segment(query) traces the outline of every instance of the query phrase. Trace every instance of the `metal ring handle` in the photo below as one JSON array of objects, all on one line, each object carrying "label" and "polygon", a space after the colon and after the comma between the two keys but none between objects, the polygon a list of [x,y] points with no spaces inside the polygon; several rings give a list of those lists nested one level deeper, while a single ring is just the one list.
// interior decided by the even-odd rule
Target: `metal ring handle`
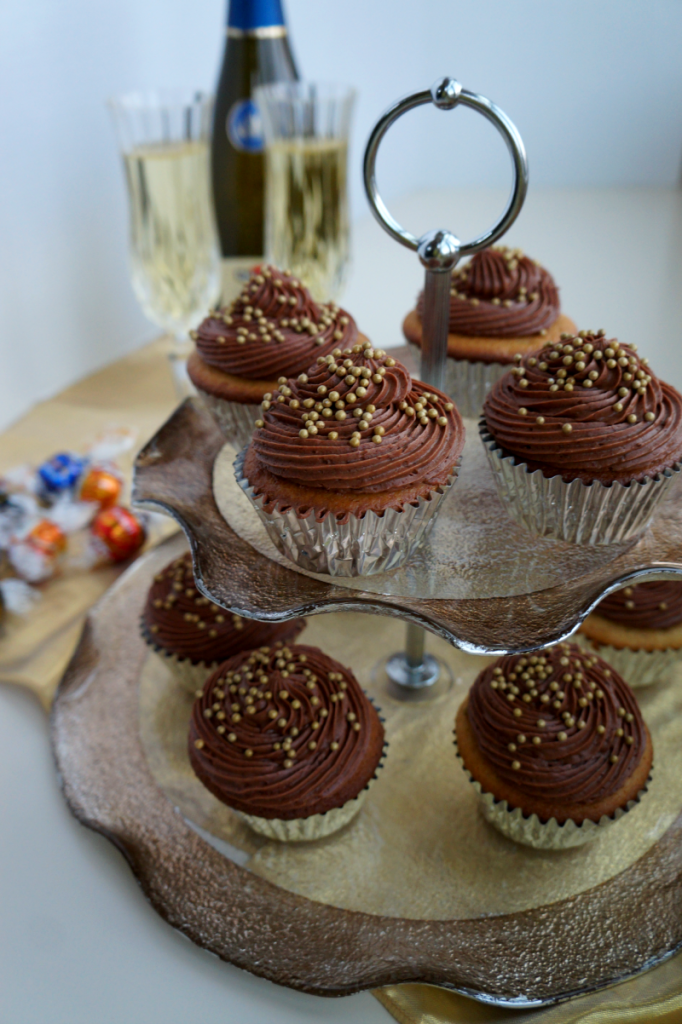
[{"label": "metal ring handle", "polygon": [[[467,91],[453,78],[443,78],[427,90],[406,97],[390,107],[377,123],[370,136],[366,147],[363,166],[365,188],[373,214],[385,230],[396,240],[410,249],[418,251],[424,264],[435,270],[434,261],[443,269],[452,268],[461,256],[471,255],[490,245],[504,233],[518,216],[525,198],[528,182],[528,165],[524,144],[516,127],[503,111],[485,97]],[[507,206],[500,220],[492,227],[472,241],[462,244],[448,232],[431,232],[419,239],[401,227],[390,214],[378,192],[375,167],[379,145],[391,125],[407,111],[430,102],[440,109],[449,110],[459,105],[468,106],[480,113],[493,123],[505,140],[511,157],[514,171],[513,189]],[[444,239],[435,239],[436,234],[449,236],[452,241],[449,245],[443,246]]]}]

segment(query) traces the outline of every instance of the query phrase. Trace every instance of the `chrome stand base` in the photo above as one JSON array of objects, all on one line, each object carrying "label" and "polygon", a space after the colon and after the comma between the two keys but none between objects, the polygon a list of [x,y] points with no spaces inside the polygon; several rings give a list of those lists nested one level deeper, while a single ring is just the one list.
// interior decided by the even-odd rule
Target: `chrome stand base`
[{"label": "chrome stand base", "polygon": [[382,661],[375,670],[375,678],[382,674],[386,675],[388,694],[395,699],[410,702],[416,702],[436,700],[443,696],[449,691],[452,684],[452,676],[448,667],[433,656],[424,652],[425,631],[420,627],[408,622],[406,632],[406,648],[404,652],[395,653]]},{"label": "chrome stand base", "polygon": [[430,687],[437,683],[440,672],[440,665],[436,658],[428,654],[424,655],[423,660],[418,665],[411,665],[406,654],[401,652],[390,656],[386,663],[386,672],[391,682],[402,687],[408,687],[414,689]]},{"label": "chrome stand base", "polygon": [[[372,671],[372,679],[386,694],[390,699],[404,703],[413,703],[434,702],[440,700],[449,693],[453,685],[453,676],[447,665],[430,655],[426,655],[425,659],[428,675],[426,683],[410,684],[408,675],[402,675],[402,669],[406,667],[408,672],[415,672],[407,666],[405,653],[396,653],[381,660]],[[408,682],[402,682],[407,677]]]}]

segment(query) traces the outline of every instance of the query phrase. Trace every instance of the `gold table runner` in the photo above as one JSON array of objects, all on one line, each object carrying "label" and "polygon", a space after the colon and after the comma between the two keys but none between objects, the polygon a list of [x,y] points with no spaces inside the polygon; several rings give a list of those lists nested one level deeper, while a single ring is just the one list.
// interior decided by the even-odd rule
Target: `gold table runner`
[{"label": "gold table runner", "polygon": [[[176,400],[165,356],[168,349],[167,339],[160,339],[137,350],[37,406],[0,436],[0,473],[24,462],[39,463],[57,450],[80,449],[109,426],[123,426],[137,430],[139,446],[152,435],[174,408]],[[682,1024],[682,957],[676,957],[646,974],[614,988],[544,1010],[514,1011],[495,1009],[432,986],[418,985],[391,986],[373,993],[400,1024],[494,1024],[507,1021],[522,1024],[644,1024],[652,1020],[660,1024]],[[56,686],[76,644],[87,610],[104,592],[122,570],[115,566],[54,581],[46,588],[37,613],[25,621],[13,621],[0,639],[0,681],[24,686],[36,694],[48,711]],[[129,476],[135,449],[119,460]]]},{"label": "gold table runner", "polygon": [[[138,434],[135,445],[116,460],[128,479],[124,500],[128,502],[132,464],[136,451],[168,417],[177,403],[166,359],[168,340],[163,338],[143,347],[72,386],[51,399],[38,404],[0,436],[0,474],[23,463],[39,464],[59,450],[80,451],[100,433],[111,426],[132,428]],[[35,693],[48,711],[56,687],[76,645],[87,610],[117,578],[124,567],[109,566],[56,579],[45,586],[41,600],[28,618],[12,616],[0,638],[0,682],[23,685]],[[169,520],[162,537],[175,531],[176,525]]]}]

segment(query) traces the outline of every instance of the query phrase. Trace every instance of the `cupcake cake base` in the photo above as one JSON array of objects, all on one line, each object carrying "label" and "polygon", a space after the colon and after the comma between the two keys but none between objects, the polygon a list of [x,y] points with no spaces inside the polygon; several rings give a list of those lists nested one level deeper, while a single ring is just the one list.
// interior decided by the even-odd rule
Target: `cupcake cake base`
[{"label": "cupcake cake base", "polygon": [[545,821],[540,819],[537,814],[524,815],[520,807],[511,807],[506,800],[497,800],[492,793],[486,791],[465,767],[455,740],[455,751],[459,762],[478,796],[480,809],[486,821],[509,839],[534,849],[559,851],[581,846],[595,839],[637,805],[646,793],[653,774],[652,768],[645,784],[634,799],[630,800],[624,808],[618,808],[610,815],[602,815],[597,822],[587,819],[578,824],[571,820],[560,823],[554,817]]}]

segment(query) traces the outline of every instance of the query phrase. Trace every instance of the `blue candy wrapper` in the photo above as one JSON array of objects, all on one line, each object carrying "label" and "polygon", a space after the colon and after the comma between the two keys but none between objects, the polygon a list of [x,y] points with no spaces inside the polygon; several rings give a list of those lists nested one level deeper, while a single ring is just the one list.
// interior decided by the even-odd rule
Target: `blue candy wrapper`
[{"label": "blue candy wrapper", "polygon": [[74,489],[86,465],[86,460],[72,453],[57,453],[38,468],[39,491],[42,497],[51,500],[64,493]]}]

